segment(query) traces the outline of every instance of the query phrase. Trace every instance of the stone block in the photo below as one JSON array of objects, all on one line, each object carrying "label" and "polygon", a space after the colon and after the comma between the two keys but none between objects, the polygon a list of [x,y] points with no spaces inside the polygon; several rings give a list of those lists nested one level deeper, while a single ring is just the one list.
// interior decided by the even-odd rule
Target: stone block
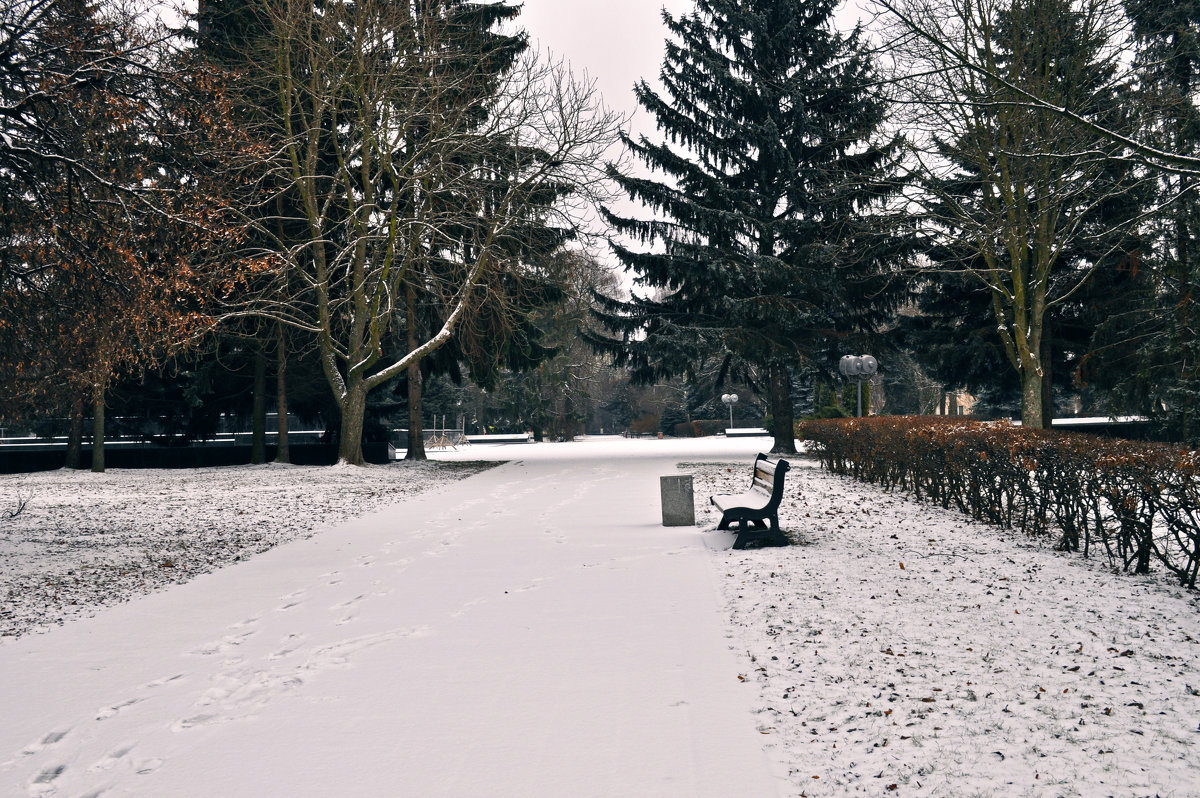
[{"label": "stone block", "polygon": [[695,509],[693,493],[693,480],[691,475],[682,475],[678,476],[660,476],[660,485],[663,526],[690,526],[695,525]]}]

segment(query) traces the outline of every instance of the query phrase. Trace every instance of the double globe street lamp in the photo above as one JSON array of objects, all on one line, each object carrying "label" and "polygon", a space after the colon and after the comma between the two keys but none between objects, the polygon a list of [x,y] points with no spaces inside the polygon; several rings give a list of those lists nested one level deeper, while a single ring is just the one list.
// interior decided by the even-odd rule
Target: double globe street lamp
[{"label": "double globe street lamp", "polygon": [[839,370],[845,377],[857,379],[857,417],[862,417],[862,385],[863,377],[869,377],[877,373],[878,367],[878,362],[873,356],[867,355],[856,356],[848,355],[842,357],[839,362]]},{"label": "double globe street lamp", "polygon": [[721,396],[721,401],[728,406],[730,415],[730,428],[733,429],[733,408],[739,399],[738,395],[734,393],[726,394]]}]

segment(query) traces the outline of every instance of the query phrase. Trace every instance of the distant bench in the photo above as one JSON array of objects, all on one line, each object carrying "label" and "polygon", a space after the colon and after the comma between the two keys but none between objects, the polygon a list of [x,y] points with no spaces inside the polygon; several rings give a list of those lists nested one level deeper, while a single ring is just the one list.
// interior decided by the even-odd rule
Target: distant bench
[{"label": "distant bench", "polygon": [[744,549],[748,543],[761,541],[763,545],[784,546],[790,544],[779,528],[778,509],[783,493],[786,473],[790,468],[789,461],[781,459],[771,461],[767,455],[760,453],[755,460],[750,490],[744,493],[713,495],[709,501],[723,513],[718,529],[728,530],[733,522],[739,522],[738,533],[733,549]]},{"label": "distant bench", "polygon": [[469,443],[476,444],[501,443],[527,443],[532,441],[532,436],[527,433],[519,433],[517,434],[489,434],[467,435],[463,438]]},{"label": "distant bench", "polygon": [[772,435],[768,430],[761,428],[728,428],[724,431],[727,438],[744,437],[764,437]]}]

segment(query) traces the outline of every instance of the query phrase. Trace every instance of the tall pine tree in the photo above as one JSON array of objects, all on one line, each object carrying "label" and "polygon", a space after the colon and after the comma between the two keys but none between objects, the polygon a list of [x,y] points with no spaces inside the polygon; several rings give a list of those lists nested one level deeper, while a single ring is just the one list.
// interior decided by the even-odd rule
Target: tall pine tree
[{"label": "tall pine tree", "polygon": [[[1144,231],[1147,245],[1140,257],[1139,291],[1128,296],[1122,313],[1113,315],[1102,327],[1094,345],[1094,370],[1098,382],[1111,390],[1116,403],[1159,417],[1168,436],[1195,444],[1200,441],[1200,312],[1197,295],[1200,291],[1200,186],[1194,174],[1163,175],[1158,184],[1159,199]],[[1196,100],[1200,84],[1200,3],[1195,0],[1125,0],[1137,47],[1135,66],[1142,92],[1137,105],[1144,111],[1145,139],[1160,149],[1191,157],[1200,153],[1200,108]]]},{"label": "tall pine tree", "polygon": [[794,452],[791,372],[799,366],[832,360],[837,342],[873,329],[892,312],[896,298],[886,274],[901,248],[870,210],[884,203],[897,187],[886,180],[897,156],[898,141],[880,141],[886,105],[866,88],[875,76],[857,30],[845,36],[832,28],[835,0],[698,0],[695,12],[685,16],[662,15],[671,34],[661,75],[665,97],[643,81],[634,88],[638,100],[656,119],[667,140],[623,138],[629,151],[656,174],[646,177],[609,171],[626,194],[654,211],[654,219],[631,218],[606,210],[604,215],[616,231],[651,249],[641,251],[613,242],[614,252],[635,276],[636,293],[631,301],[604,300],[597,318],[612,334],[591,334],[590,339],[645,382],[688,371],[705,358],[723,358],[722,376],[741,369],[765,383],[776,453]]}]

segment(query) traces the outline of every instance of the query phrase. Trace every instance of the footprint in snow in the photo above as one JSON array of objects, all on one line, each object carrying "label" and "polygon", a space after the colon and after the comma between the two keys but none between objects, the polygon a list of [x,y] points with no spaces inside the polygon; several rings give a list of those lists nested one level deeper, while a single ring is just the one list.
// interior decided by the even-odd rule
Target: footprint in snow
[{"label": "footprint in snow", "polygon": [[54,783],[66,770],[66,764],[59,764],[47,767],[38,773],[31,781],[29,785],[29,794],[34,796],[51,794],[57,790]]},{"label": "footprint in snow", "polygon": [[348,600],[332,605],[329,609],[332,611],[343,610],[348,609],[358,604],[366,598],[366,594],[360,594]]},{"label": "footprint in snow", "polygon": [[257,633],[252,630],[243,632],[227,636],[219,640],[208,643],[190,652],[202,656],[209,656],[229,653],[243,643],[249,638]]},{"label": "footprint in snow", "polygon": [[155,680],[147,684],[146,687],[151,689],[161,687],[171,683],[185,678],[186,674],[181,673]]},{"label": "footprint in snow", "polygon": [[100,708],[96,713],[95,718],[98,721],[106,720],[115,716],[120,712],[145,700],[140,698],[133,698],[123,702]]},{"label": "footprint in snow", "polygon": [[281,659],[295,652],[305,640],[307,636],[303,634],[289,634],[281,641],[284,647],[268,656],[268,660],[276,660]]},{"label": "footprint in snow", "polygon": [[124,759],[133,750],[134,746],[132,743],[119,746],[111,750],[93,764],[88,769],[89,772],[97,772],[109,770]]},{"label": "footprint in snow", "polygon": [[180,732],[213,724],[219,720],[217,716],[213,714],[200,714],[178,721],[171,726],[172,731],[176,732]]},{"label": "footprint in snow", "polygon": [[26,746],[21,752],[26,755],[32,755],[38,753],[47,747],[52,746],[58,743],[66,737],[70,729],[50,731],[37,741]]}]

